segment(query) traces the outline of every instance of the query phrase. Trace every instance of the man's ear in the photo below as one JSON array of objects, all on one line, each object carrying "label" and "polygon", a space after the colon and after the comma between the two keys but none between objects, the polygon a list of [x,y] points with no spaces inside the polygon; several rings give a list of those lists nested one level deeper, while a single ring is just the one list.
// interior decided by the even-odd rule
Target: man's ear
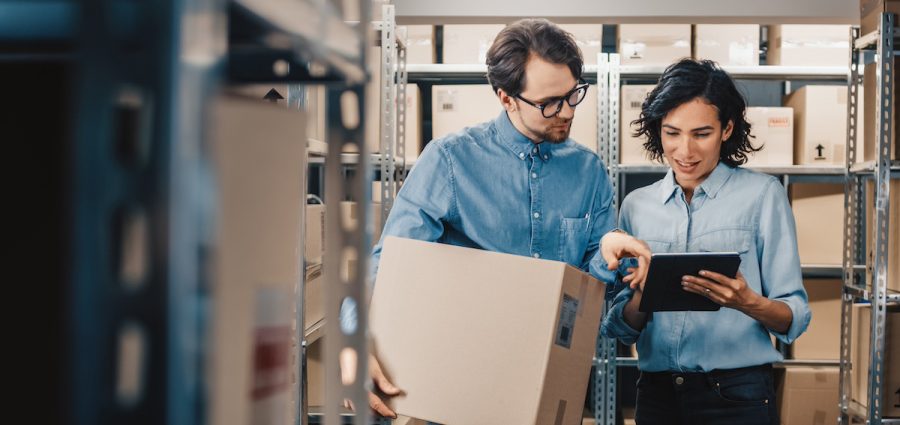
[{"label": "man's ear", "polygon": [[517,105],[514,98],[510,96],[502,89],[497,89],[497,95],[502,105],[507,112],[513,112],[517,110]]}]

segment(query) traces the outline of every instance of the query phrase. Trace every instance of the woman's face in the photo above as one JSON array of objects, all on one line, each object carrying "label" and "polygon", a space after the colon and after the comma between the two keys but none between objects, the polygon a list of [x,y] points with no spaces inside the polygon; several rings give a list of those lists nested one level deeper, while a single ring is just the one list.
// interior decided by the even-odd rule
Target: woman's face
[{"label": "woman's face", "polygon": [[718,109],[700,98],[696,98],[673,109],[661,121],[661,138],[664,155],[674,172],[677,183],[686,191],[691,192],[709,176],[718,164],[722,142],[730,137],[734,125],[730,121],[723,130],[718,118]]}]

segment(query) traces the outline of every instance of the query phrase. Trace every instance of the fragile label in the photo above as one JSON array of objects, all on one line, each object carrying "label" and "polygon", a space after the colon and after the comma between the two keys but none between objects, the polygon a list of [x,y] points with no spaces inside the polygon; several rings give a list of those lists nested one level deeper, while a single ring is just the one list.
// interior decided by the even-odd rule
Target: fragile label
[{"label": "fragile label", "polygon": [[576,317],[578,312],[579,302],[578,300],[567,295],[563,294],[559,311],[559,315],[556,339],[555,344],[570,349],[573,336]]}]

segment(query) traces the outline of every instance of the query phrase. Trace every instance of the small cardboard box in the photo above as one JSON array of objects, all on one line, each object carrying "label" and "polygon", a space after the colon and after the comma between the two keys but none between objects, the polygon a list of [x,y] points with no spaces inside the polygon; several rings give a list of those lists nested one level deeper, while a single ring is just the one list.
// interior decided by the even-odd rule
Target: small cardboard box
[{"label": "small cardboard box", "polygon": [[656,85],[621,85],[621,107],[619,141],[620,139],[619,160],[619,164],[643,164],[650,165],[655,163],[649,159],[643,145],[647,141],[643,138],[634,137],[633,133],[637,130],[637,126],[630,123],[638,119],[642,110],[642,105],[645,99]]},{"label": "small cardboard box", "polygon": [[658,65],[667,66],[683,58],[691,58],[691,26],[687,24],[624,24],[618,26],[618,51],[621,56],[621,65]]},{"label": "small cardboard box", "polygon": [[840,356],[840,340],[836,335],[836,331],[840,329],[842,281],[838,279],[810,279],[803,282],[809,298],[809,306],[812,313],[812,319],[806,331],[792,344],[793,358],[803,360],[837,360]]},{"label": "small cardboard box", "polygon": [[493,92],[490,85],[450,85],[446,86],[433,86],[432,103],[432,138],[437,139],[460,131],[464,128],[473,126],[483,122],[495,119],[503,109],[498,98]]},{"label": "small cardboard box", "polygon": [[751,134],[756,137],[751,138],[751,144],[755,147],[762,146],[762,150],[750,153],[746,166],[793,166],[793,109],[789,107],[748,107],[746,114],[747,121],[751,124]]},{"label": "small cardboard box", "polygon": [[848,93],[846,85],[832,85],[828,86],[805,86],[787,96],[783,104],[794,109],[794,162],[799,165],[846,165],[847,115],[847,99]]},{"label": "small cardboard box", "polygon": [[[887,249],[887,289],[900,293],[900,180],[892,179],[890,183],[889,215]],[[872,276],[874,265],[874,215],[876,199],[875,184],[869,179],[866,185],[866,232],[864,236],[865,241],[867,267],[869,276]],[[868,280],[867,284],[872,282]]]},{"label": "small cardboard box", "polygon": [[794,24],[790,25],[774,25],[769,27],[768,40],[769,49],[767,55],[767,65],[795,66],[832,66],[849,67],[850,54],[849,45],[850,30],[848,25],[819,25]]},{"label": "small cardboard box", "polygon": [[807,265],[841,265],[843,261],[844,197],[844,186],[840,184],[792,183],[789,188],[791,203],[796,225],[799,251],[801,262]]},{"label": "small cardboard box", "polygon": [[406,59],[406,64],[434,64],[435,58],[434,27],[430,25],[405,25],[407,39],[406,50],[407,54]]},{"label": "small cardboard box", "polygon": [[694,58],[712,60],[723,66],[759,66],[759,41],[760,25],[754,25],[701,24],[695,26],[694,39]]},{"label": "small cardboard box", "polygon": [[604,286],[588,275],[564,263],[419,241],[389,237],[385,243],[371,305],[370,325],[375,351],[387,376],[407,394],[392,400],[395,411],[400,414],[445,424],[527,424],[578,423],[581,419],[605,291]]},{"label": "small cardboard box", "polygon": [[443,25],[443,63],[450,64],[485,64],[487,53],[498,33],[505,28],[505,25],[486,24],[478,25],[454,25]]},{"label": "small cardboard box", "polygon": [[784,377],[778,389],[779,406],[781,423],[788,425],[827,425],[836,423],[839,415],[839,385],[840,377],[839,368],[833,367],[787,367],[784,372]]},{"label": "small cardboard box", "polygon": [[[900,307],[893,305],[886,308],[884,341],[885,345],[882,374],[883,380],[882,399],[881,404],[883,417],[900,417],[900,360]],[[863,406],[868,406],[869,390],[868,386],[869,378],[870,353],[871,305],[867,304],[855,304],[853,308],[853,327],[851,335],[852,342],[851,349],[852,374],[851,381],[851,398]]]}]

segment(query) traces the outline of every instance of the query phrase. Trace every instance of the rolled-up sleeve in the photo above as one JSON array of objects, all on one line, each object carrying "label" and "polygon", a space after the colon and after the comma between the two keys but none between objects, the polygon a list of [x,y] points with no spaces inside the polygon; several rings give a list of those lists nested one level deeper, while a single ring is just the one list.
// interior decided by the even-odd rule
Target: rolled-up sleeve
[{"label": "rolled-up sleeve", "polygon": [[789,307],[792,313],[792,321],[787,333],[782,333],[769,329],[770,333],[786,344],[790,344],[805,331],[811,319],[807,294],[803,285],[801,265],[798,252],[795,221],[784,188],[780,183],[773,179],[763,193],[760,205],[759,227],[757,246],[761,269],[761,282],[762,294],[771,300],[783,302]]}]

